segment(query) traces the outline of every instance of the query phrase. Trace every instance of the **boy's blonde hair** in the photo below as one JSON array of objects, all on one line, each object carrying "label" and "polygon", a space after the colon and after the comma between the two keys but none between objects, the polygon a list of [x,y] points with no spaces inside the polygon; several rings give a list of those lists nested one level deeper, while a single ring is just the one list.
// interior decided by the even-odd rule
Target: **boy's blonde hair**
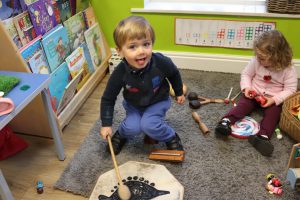
[{"label": "boy's blonde hair", "polygon": [[270,67],[275,70],[278,71],[283,70],[283,69],[291,66],[292,64],[292,57],[293,55],[292,50],[289,45],[282,33],[277,30],[272,30],[263,33],[260,35],[258,37],[254,42],[254,49],[255,53],[259,52],[263,54],[267,57],[268,57],[268,61],[271,65]]},{"label": "boy's blonde hair", "polygon": [[121,49],[124,44],[127,40],[138,39],[146,38],[148,34],[150,35],[152,42],[152,44],[154,44],[155,38],[155,34],[153,28],[145,18],[140,16],[130,16],[120,21],[114,31],[113,35],[115,43],[117,47],[117,48]]}]

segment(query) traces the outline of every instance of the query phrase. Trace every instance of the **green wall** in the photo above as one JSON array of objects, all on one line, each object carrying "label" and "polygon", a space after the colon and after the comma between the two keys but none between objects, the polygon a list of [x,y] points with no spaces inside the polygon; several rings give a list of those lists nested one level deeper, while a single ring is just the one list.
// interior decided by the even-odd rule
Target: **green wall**
[{"label": "green wall", "polygon": [[[200,15],[192,14],[170,14],[148,13],[132,13],[135,15],[142,15],[150,22],[154,29],[156,34],[156,41],[154,47],[155,50],[169,51],[188,52],[210,53],[219,54],[244,55],[252,55],[252,50],[232,49],[228,48],[210,47],[176,45],[174,42],[174,23],[176,17],[187,18],[212,19],[234,20],[259,21],[276,22],[276,28],[284,34],[292,47],[294,54],[294,59],[300,59],[300,19],[278,18],[255,17],[233,16]],[[122,19],[132,14],[130,11],[131,8],[143,8],[143,0],[124,0],[120,1],[104,0],[91,0],[91,4],[93,5],[96,15],[110,47],[115,47],[112,36],[113,31],[117,23]]]}]

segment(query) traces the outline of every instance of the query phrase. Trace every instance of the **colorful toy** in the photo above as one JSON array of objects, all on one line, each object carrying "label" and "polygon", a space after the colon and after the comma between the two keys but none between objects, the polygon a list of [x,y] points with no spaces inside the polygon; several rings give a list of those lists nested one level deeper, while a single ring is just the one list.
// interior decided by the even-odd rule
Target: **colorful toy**
[{"label": "colorful toy", "polygon": [[38,194],[42,194],[43,192],[43,186],[44,188],[43,183],[42,181],[37,181],[37,185],[36,186],[37,192]]},{"label": "colorful toy", "polygon": [[266,185],[266,188],[269,192],[271,194],[281,195],[283,191],[282,189],[282,185],[280,181],[274,174],[271,173],[266,176],[267,181],[268,181]]},{"label": "colorful toy", "polygon": [[252,91],[249,92],[249,94],[250,96],[256,98],[254,99],[262,105],[265,105],[267,102],[267,100],[263,95],[259,94],[252,90]]}]

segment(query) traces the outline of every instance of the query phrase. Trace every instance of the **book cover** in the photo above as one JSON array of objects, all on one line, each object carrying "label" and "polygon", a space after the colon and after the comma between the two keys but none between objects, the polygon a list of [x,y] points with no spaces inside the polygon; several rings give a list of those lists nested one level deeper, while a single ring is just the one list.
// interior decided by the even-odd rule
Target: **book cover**
[{"label": "book cover", "polygon": [[53,72],[65,59],[70,53],[69,44],[69,42],[67,34],[65,27],[60,24],[54,28],[42,37],[42,45],[46,55],[46,57],[48,61],[51,72]]},{"label": "book cover", "polygon": [[84,55],[88,65],[88,68],[91,75],[95,70],[94,66],[93,65],[91,57],[87,46],[86,43],[82,43],[80,47],[82,47],[84,52]]},{"label": "book cover", "polygon": [[57,3],[60,14],[60,18],[62,22],[66,21],[68,19],[72,16],[70,2],[69,0],[53,0]]},{"label": "book cover", "polygon": [[80,12],[84,10],[88,7],[89,7],[89,0],[76,0],[76,13]]},{"label": "book cover", "polygon": [[19,36],[23,45],[25,45],[36,37],[36,34],[30,19],[29,13],[26,11],[14,17],[13,20],[15,26],[17,30]]},{"label": "book cover", "polygon": [[67,29],[68,37],[69,38],[71,51],[73,51],[78,47],[84,42],[84,37],[85,25],[82,12],[80,12],[75,15],[71,17],[63,23],[66,29]]},{"label": "book cover", "polygon": [[100,65],[102,61],[105,57],[106,56],[103,38],[101,34],[101,31],[98,23],[95,23],[94,25],[84,32],[85,38],[93,63],[95,69],[100,66]]},{"label": "book cover", "polygon": [[49,74],[49,66],[45,55],[41,44],[41,36],[38,36],[20,49],[20,53],[23,58],[27,63],[30,69],[33,73],[45,74]]},{"label": "book cover", "polygon": [[59,6],[56,0],[51,0],[52,2],[52,6],[54,11],[54,15],[56,20],[56,23],[59,24],[61,23],[60,13]]},{"label": "book cover", "polygon": [[69,70],[67,65],[66,62],[63,62],[56,70],[51,73],[50,78],[49,88],[52,104],[53,106],[54,104],[54,108],[56,111],[58,107],[61,100],[62,99],[65,88],[71,80],[71,78]]},{"label": "book cover", "polygon": [[32,23],[37,35],[43,35],[50,30],[56,26],[57,24],[53,7],[52,6],[52,0],[37,0],[37,1],[31,4],[27,5],[28,7],[28,12],[29,12]]},{"label": "book cover", "polygon": [[86,29],[90,28],[92,26],[96,23],[96,19],[94,14],[94,10],[93,10],[92,6],[89,6],[88,8],[83,11],[84,20],[86,25]]},{"label": "book cover", "polygon": [[76,13],[76,0],[69,0],[71,9],[71,16],[75,15]]},{"label": "book cover", "polygon": [[22,12],[22,9],[19,1],[17,0],[1,0],[0,3],[0,18],[1,20],[5,20],[7,19],[15,16]]},{"label": "book cover", "polygon": [[20,38],[14,25],[13,20],[12,18],[9,18],[7,19],[3,21],[2,21],[5,28],[8,33],[13,41],[16,45],[18,48],[19,50],[22,46],[22,44]]},{"label": "book cover", "polygon": [[59,104],[57,108],[57,115],[59,115],[72,99],[75,95],[77,90],[77,87],[80,81],[83,77],[83,69],[81,69],[77,75],[72,79],[64,89],[64,91],[61,99]]},{"label": "book cover", "polygon": [[66,62],[68,66],[70,73],[73,79],[77,74],[78,74],[81,69],[83,69],[83,77],[80,81],[77,87],[77,90],[79,90],[85,83],[88,79],[90,75],[87,62],[85,58],[83,48],[81,47],[79,47],[71,53],[66,59]]},{"label": "book cover", "polygon": [[19,0],[21,7],[23,11],[27,11],[28,9],[27,5],[28,5],[36,1],[37,0]]}]

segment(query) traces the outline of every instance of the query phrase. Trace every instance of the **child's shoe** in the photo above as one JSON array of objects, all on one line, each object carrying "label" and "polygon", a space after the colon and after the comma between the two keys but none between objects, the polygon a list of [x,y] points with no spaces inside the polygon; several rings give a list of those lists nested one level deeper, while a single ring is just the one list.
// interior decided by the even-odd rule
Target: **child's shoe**
[{"label": "child's shoe", "polygon": [[[114,135],[113,135],[111,139],[112,145],[115,155],[118,155],[127,141],[127,139],[126,138],[122,138],[117,130]],[[110,149],[108,144],[107,146],[107,152],[111,153],[110,152]]]},{"label": "child's shoe", "polygon": [[181,140],[177,134],[176,132],[175,135],[169,142],[166,142],[167,149],[170,150],[184,150],[182,145]]},{"label": "child's shoe", "polygon": [[226,136],[230,135],[232,131],[231,130],[231,124],[229,119],[225,118],[221,120],[218,124],[215,129],[215,134],[218,134]]},{"label": "child's shoe", "polygon": [[253,135],[249,136],[248,140],[251,145],[264,156],[271,156],[272,152],[273,154],[274,147],[271,143],[268,138],[260,135]]}]

